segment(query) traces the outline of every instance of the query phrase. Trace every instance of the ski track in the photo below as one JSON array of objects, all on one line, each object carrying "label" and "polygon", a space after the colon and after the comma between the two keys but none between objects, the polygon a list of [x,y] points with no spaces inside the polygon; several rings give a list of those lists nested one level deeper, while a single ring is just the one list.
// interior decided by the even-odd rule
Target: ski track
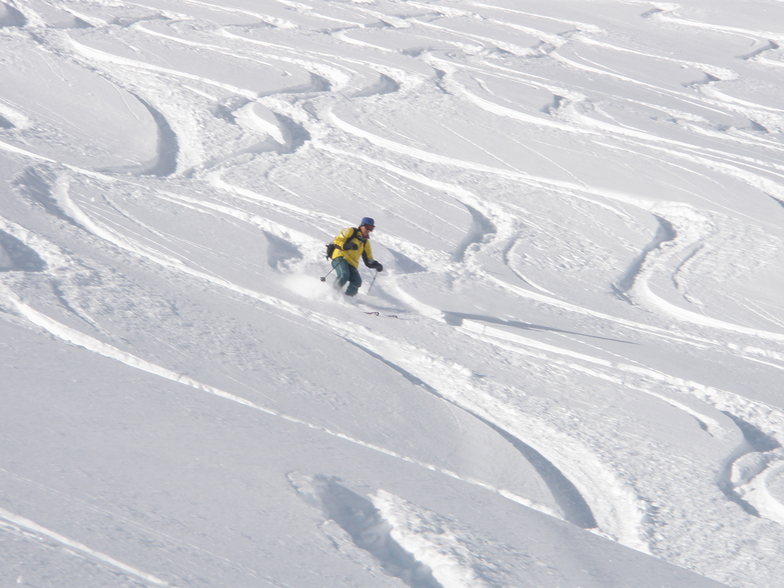
[{"label": "ski track", "polygon": [[[350,436],[255,403],[237,395],[198,381],[192,378],[151,362],[94,338],[55,320],[39,312],[25,303],[7,287],[3,286],[5,300],[11,304],[15,313],[59,339],[97,354],[120,362],[128,366],[244,406],[270,416],[275,417],[298,426],[302,426],[362,447],[488,490],[528,507],[552,516],[556,516],[549,508],[534,503],[507,490],[496,488],[479,480],[461,476],[449,470],[411,458],[380,446],[372,444]],[[329,323],[334,322],[333,326],[338,328],[337,322],[324,318]]]},{"label": "ski track", "polygon": [[[187,41],[181,40],[179,41],[181,42],[185,42]],[[204,44],[197,44],[201,46]],[[170,38],[172,37],[168,37],[166,38]]]},{"label": "ski track", "polygon": [[[251,89],[107,52],[69,38],[70,57],[111,77],[146,108],[158,129],[157,159],[142,168],[89,170],[57,161],[7,140],[0,140],[0,152],[31,163],[22,182],[31,201],[40,203],[50,215],[138,260],[150,261],[177,275],[255,300],[276,312],[317,326],[355,345],[430,394],[473,416],[514,446],[541,474],[564,512],[556,513],[515,493],[264,406],[172,370],[59,322],[23,300],[7,274],[31,272],[54,277],[72,262],[44,238],[7,219],[0,219],[0,268],[4,305],[14,314],[63,341],[126,365],[282,420],[494,492],[520,504],[602,533],[640,551],[651,551],[646,539],[648,511],[645,498],[605,460],[579,439],[515,408],[499,406],[501,385],[478,384],[467,369],[405,340],[397,340],[373,331],[227,280],[162,245],[167,235],[133,217],[107,198],[106,203],[139,230],[135,234],[79,203],[68,191],[75,178],[148,189],[145,176],[161,179],[177,176],[203,182],[226,200],[219,202],[156,188],[155,199],[203,214],[228,217],[286,242],[297,241],[301,256],[321,245],[321,239],[296,228],[305,220],[337,229],[345,223],[339,216],[277,199],[233,183],[223,175],[231,161],[244,154],[270,152],[284,158],[311,147],[325,154],[343,157],[444,194],[468,212],[472,225],[451,255],[448,270],[458,268],[520,302],[551,306],[573,315],[698,348],[726,348],[723,338],[747,337],[732,350],[736,356],[782,370],[784,333],[724,321],[661,294],[666,277],[675,282],[692,271],[680,257],[703,246],[713,234],[717,214],[674,202],[653,202],[635,195],[536,174],[507,166],[498,158],[498,166],[453,157],[406,142],[407,136],[389,139],[339,116],[335,107],[347,100],[375,99],[431,83],[487,113],[551,132],[608,140],[637,154],[665,153],[693,171],[710,170],[759,189],[781,204],[784,197],[784,166],[756,155],[732,152],[739,145],[779,154],[784,150],[774,140],[715,133],[727,148],[702,147],[585,115],[594,98],[538,81],[533,74],[507,74],[494,63],[483,69],[546,90],[561,98],[550,114],[532,114],[498,102],[465,85],[460,77],[474,66],[428,50],[419,59],[434,70],[431,79],[418,69],[386,63],[379,57],[360,59],[317,51],[296,52],[283,45],[258,41],[224,27],[212,32],[216,41],[231,40],[231,47],[162,33],[141,21],[128,27],[155,38],[237,59],[302,67],[312,77],[308,85],[281,89],[264,96]],[[630,208],[651,215],[659,228],[614,284],[619,295],[675,323],[672,329],[622,318],[567,301],[539,287],[537,293],[485,272],[482,260],[496,250],[509,252],[522,227],[504,205],[488,203],[457,181],[443,182],[418,171],[420,164],[551,190],[610,209],[622,217]],[[456,336],[496,348],[498,352],[530,358],[649,395],[690,416],[711,436],[724,436],[724,425],[701,409],[703,404],[728,415],[743,433],[745,445],[729,456],[716,483],[728,498],[752,514],[784,525],[784,508],[767,490],[768,481],[783,470],[784,412],[734,393],[619,359],[612,361],[466,318],[452,324],[441,310],[416,299],[393,279],[389,289],[422,320],[450,326]],[[530,47],[468,33],[413,17],[386,17],[386,21],[464,40],[455,47],[495,47],[521,58],[548,58],[568,69],[604,77],[692,105],[784,125],[784,110],[727,95],[714,82],[736,80],[738,72],[695,61],[662,58],[678,65],[703,71],[709,76],[696,93],[658,87],[589,63],[578,54],[581,45],[647,57],[653,55],[600,40],[601,27],[580,21],[563,21],[580,30],[557,35],[496,20],[490,22],[539,38],[541,46]],[[260,124],[274,140],[207,158],[191,149],[201,138],[189,135],[155,97],[138,91],[145,76],[208,86],[235,96],[247,107],[258,104],[272,111],[276,122]],[[410,585],[440,586],[418,558],[406,559],[372,501],[325,477],[315,481],[318,499],[325,512],[397,577]],[[2,527],[26,532],[57,543],[150,584],[168,586],[167,582],[1,508]],[[770,69],[782,66],[762,55],[784,43],[783,34],[694,21],[678,16],[678,5],[655,5],[645,18],[681,26],[766,40],[768,45],[745,58]],[[296,29],[301,25],[269,15],[191,0],[190,4],[250,16],[278,29]],[[30,124],[26,114],[0,102],[0,130],[13,132]],[[42,19],[6,4],[0,27],[22,29]],[[391,233],[382,242],[412,259],[425,259],[433,253]],[[329,35],[336,44],[349,42],[346,31],[359,30],[365,25],[344,21]],[[370,527],[380,533],[386,548],[372,548],[359,537]],[[340,518],[347,504],[357,506],[355,519]],[[291,220],[285,225],[263,213],[282,212]],[[380,54],[401,57],[400,51],[368,45]],[[55,170],[55,180],[43,179],[41,169]],[[533,14],[521,10],[493,7],[519,16]],[[125,77],[106,73],[118,68],[135,74]],[[63,295],[59,301],[68,313],[75,313]],[[521,277],[504,254],[504,265]],[[473,9],[491,8],[489,4],[473,2]],[[356,7],[379,19],[384,15]]]},{"label": "ski track", "polygon": [[[507,177],[513,177],[519,181],[535,185],[542,185],[576,191],[584,191],[583,187],[566,182],[554,181],[541,177],[533,177],[529,174],[512,172],[464,160],[460,160],[410,147],[364,131],[341,120],[332,115],[332,122],[339,128],[395,153],[402,154],[427,162]],[[699,325],[761,337],[775,341],[784,342],[784,334],[749,328],[699,314],[673,304],[653,294],[649,288],[643,285],[639,288],[641,297],[652,306],[682,321],[692,322]],[[591,190],[592,194],[635,206],[656,216],[657,211],[663,217],[667,217],[667,211],[672,210],[679,216],[699,217],[699,213],[689,209],[690,207],[673,203],[664,205],[647,203],[643,200],[604,190]],[[672,216],[665,221],[671,225],[676,221],[677,217]],[[675,241],[678,234],[671,234],[667,240]],[[626,277],[626,281],[637,282],[636,278]],[[660,243],[651,251],[658,251]],[[492,215],[500,217],[500,212]],[[642,273],[641,263],[638,273]],[[679,245],[681,250],[685,245]]]},{"label": "ski track", "polygon": [[[493,406],[493,400],[483,400],[469,380],[463,385],[467,392],[450,397],[454,392],[453,366],[419,349],[400,347],[402,343],[372,336],[361,337],[359,325],[340,323],[326,316],[310,312],[309,318],[330,327],[351,343],[361,341],[386,362],[388,357],[399,354],[398,362],[406,365],[405,370],[413,370],[417,378],[439,390],[436,395],[456,404],[491,427],[526,456],[551,484],[554,494],[566,507],[567,518],[582,526],[591,527],[595,523],[590,511],[591,504],[603,515],[597,522],[600,530],[628,545],[643,550],[647,550],[641,539],[641,522],[630,524],[630,520],[642,519],[644,507],[631,497],[622,498],[627,492],[621,483],[614,483],[616,500],[610,509],[602,505],[612,476],[609,472],[602,472],[602,464],[595,460],[571,473],[580,480],[578,486],[590,488],[587,499],[571,490],[572,484],[560,476],[560,468],[540,459],[541,453],[530,449],[530,443],[540,444],[546,453],[551,446],[567,447],[571,441],[526,419],[530,438],[526,444],[505,428],[492,422],[497,417],[482,405]],[[235,395],[201,383],[139,358],[70,328],[34,310],[8,291],[7,297],[11,300],[19,314],[61,339],[130,366],[244,405],[291,422],[320,430],[326,433],[421,466],[489,489],[486,484],[458,476],[452,472],[427,464],[423,464],[387,450],[258,405]],[[193,269],[188,269],[188,274],[198,276],[275,307],[281,307],[300,317],[306,313],[302,310],[229,283],[222,283]],[[507,491],[495,489],[497,493],[545,513],[556,516],[550,509],[532,503]],[[589,449],[574,447],[567,454],[579,454],[586,458],[592,453]],[[467,400],[478,393],[480,397],[476,408],[466,408],[465,401],[470,402],[469,407],[477,400]],[[428,362],[411,361],[407,358],[426,356]],[[174,261],[169,261],[165,266],[171,268],[182,267]],[[149,256],[150,261],[161,262],[160,257]],[[109,236],[104,229],[96,229],[97,233]],[[145,251],[136,246],[132,249],[138,253]],[[437,362],[442,364],[440,370],[433,369]],[[487,411],[487,415],[479,416],[476,411]],[[115,245],[130,247],[115,240]],[[572,469],[575,464],[567,463],[565,467]],[[514,420],[524,418],[521,413]],[[621,507],[625,499],[629,504]],[[86,226],[96,226],[88,221]],[[434,372],[443,374],[436,377]],[[569,515],[570,509],[576,514]]]},{"label": "ski track", "polygon": [[[183,264],[181,260],[166,256],[161,252],[120,237],[117,233],[99,225],[74,204],[67,194],[67,184],[61,181],[58,200],[69,215],[93,233],[120,248],[176,271],[180,271],[196,278],[254,299],[276,308],[281,308],[298,317],[305,316],[330,328],[350,342],[362,341],[364,345],[375,350],[379,344],[372,339],[358,338],[358,325],[342,324],[320,313],[309,312],[278,299],[255,292]],[[269,411],[232,394],[206,386],[119,350],[68,328],[25,305],[9,290],[8,297],[12,299],[18,311],[34,323],[45,328],[57,337],[150,373],[191,386],[289,420],[293,418]],[[618,536],[625,544],[644,549],[644,545],[639,542],[637,526],[631,532],[626,528],[625,516],[610,512],[605,520],[597,521],[600,529],[612,536]],[[583,497],[569,490],[571,484],[559,478],[561,468],[545,463],[537,468],[546,473],[545,479],[557,480],[553,487],[555,497],[561,497],[562,504],[573,505],[583,503]],[[603,501],[599,488],[606,485],[606,480],[588,483],[594,489],[586,507],[576,509],[582,514],[572,515],[572,520],[588,527],[593,526],[593,516],[584,514],[591,504],[598,505]],[[405,358],[421,356],[424,351],[409,347],[397,362],[405,361],[407,370],[414,370],[423,381],[430,381],[432,369],[422,370],[423,366],[417,362],[412,363]],[[524,447],[522,454],[528,451],[529,461],[531,455],[530,444],[519,440],[514,434],[490,421],[494,418],[491,413],[485,416],[478,417],[518,448]],[[447,362],[426,353],[431,362],[443,362],[443,379],[433,382],[434,389],[443,389],[437,394],[443,398],[453,386],[450,376],[451,370]],[[599,463],[594,463],[591,469],[581,468],[581,476],[591,479],[596,475],[590,471],[601,467]],[[551,438],[539,426],[537,443],[542,444],[542,439]],[[458,397],[455,403],[476,417],[475,409],[468,409],[460,403],[465,402]],[[528,505],[552,515],[550,509],[528,503]],[[401,342],[385,342],[399,352]],[[638,511],[641,507],[625,507],[624,511]],[[374,351],[381,357],[388,357],[391,353]],[[591,454],[588,449],[575,450],[584,455]],[[465,386],[470,394],[473,387],[470,383]],[[619,488],[617,494],[623,495],[623,490]]]},{"label": "ski track", "polygon": [[[632,204],[651,212],[660,222],[662,234],[643,250],[638,259],[622,278],[619,291],[624,293],[640,281],[641,298],[652,306],[667,311],[668,315],[700,325],[762,337],[777,341],[784,341],[784,335],[735,325],[682,309],[652,294],[647,284],[648,275],[642,271],[646,265],[655,267],[661,263],[660,257],[664,255],[670,256],[694,244],[700,237],[683,241],[671,225],[679,217],[698,218],[698,214],[687,207],[658,205],[654,208],[633,201]],[[433,180],[363,155],[354,155],[357,158],[427,186],[452,194],[471,211],[475,205],[485,210],[484,217],[478,223],[490,228],[496,218],[500,219],[508,216],[501,209],[490,210],[483,206],[476,195],[455,185]],[[586,315],[666,337],[674,336],[671,331],[629,321],[580,307],[545,294],[531,292],[507,283],[491,275],[484,275],[480,268],[475,277],[493,280],[504,289],[527,298]],[[466,237],[472,243],[484,244],[489,248],[515,231],[514,226],[507,221],[505,229],[497,234],[490,229],[480,236]],[[709,341],[684,332],[676,335],[700,345]],[[673,246],[670,251],[660,255],[661,244],[672,241]],[[429,158],[422,152],[422,159],[441,160],[440,156],[433,154]],[[672,215],[672,222],[666,219],[671,208],[678,216]],[[388,141],[380,141],[385,147],[399,145]],[[346,153],[324,146],[320,147],[325,150],[338,153]],[[397,152],[406,152],[405,147],[399,146]],[[567,189],[580,190],[578,186],[568,186]],[[618,197],[621,202],[627,202],[627,197]],[[607,193],[598,193],[600,197]]]},{"label": "ski track", "polygon": [[324,512],[325,516],[339,525],[350,537],[352,542],[359,548],[371,554],[379,563],[386,574],[399,579],[408,586],[420,588],[441,588],[441,584],[434,578],[432,570],[416,558],[414,554],[404,549],[393,536],[394,528],[370,499],[351,490],[334,477],[318,476],[309,479],[298,476],[289,475],[289,480],[293,487],[309,502],[317,504]]},{"label": "ski track", "polygon": [[[0,473],[29,489],[51,496],[62,504],[76,504],[87,512],[93,513],[99,518],[126,525],[151,540],[172,546],[172,549],[190,549],[200,557],[207,557],[222,565],[236,569],[240,568],[253,577],[259,577],[257,571],[241,563],[177,537],[153,528],[118,512],[113,508],[107,508],[101,507],[86,499],[69,493],[62,492],[41,483],[0,467]],[[272,584],[276,583],[270,578],[265,578]]]},{"label": "ski track", "polygon": [[584,528],[591,529],[597,526],[590,508],[574,485],[565,477],[561,471],[531,446],[507,430],[494,423],[487,417],[481,415],[460,400],[460,396],[475,396],[477,393],[457,395],[449,391],[453,384],[446,382],[437,388],[430,384],[400,365],[391,361],[384,356],[347,338],[348,343],[355,345],[371,356],[398,372],[405,378],[438,398],[455,406],[494,431],[512,445],[540,474],[558,503],[566,520]]},{"label": "ski track", "polygon": [[[271,305],[287,307],[290,312],[299,316],[306,314],[304,310],[285,304],[281,300],[261,295],[197,270],[183,266],[182,261],[164,256],[158,251],[124,239],[114,232],[98,224],[82,211],[75,206],[67,194],[67,182],[60,181],[57,200],[66,212],[69,218],[74,218],[79,226],[84,226],[95,235],[113,243],[117,246],[149,260],[161,264],[170,269],[174,269],[254,298]],[[39,326],[49,324],[48,330],[61,338],[107,356],[112,357],[129,365],[169,379],[190,385],[195,388],[208,391],[219,396],[230,399],[266,412],[270,412],[238,397],[179,376],[157,366],[151,366],[139,358],[124,353],[109,346],[100,352],[102,345],[88,337],[90,344],[78,343],[84,336],[64,333],[60,330],[63,326],[55,322],[44,319],[29,307],[24,307],[22,314]],[[632,531],[619,530],[622,521],[628,521],[627,515],[618,516],[613,514],[609,517],[617,520],[604,520],[600,528],[611,536],[615,536],[628,545],[645,550],[644,546],[639,541],[641,523],[636,524]],[[600,504],[604,499],[603,492],[599,488],[606,488],[606,479],[591,484],[595,489],[588,503]],[[514,444],[519,443],[514,435],[481,417],[476,417],[495,429]],[[571,497],[564,495],[563,503],[579,503],[583,498],[578,494]],[[161,196],[176,202],[188,202],[187,198],[170,194]],[[404,357],[421,355],[422,350],[411,350],[403,354]],[[336,323],[322,316],[321,320],[338,331]],[[627,507],[628,512],[643,512],[641,505]],[[559,487],[554,487],[556,497],[563,492],[564,484],[560,483]],[[691,411],[686,410],[702,423],[710,420],[697,415]],[[224,207],[206,207],[225,213],[232,211]],[[664,400],[679,409],[684,407],[672,399]],[[528,505],[550,514],[554,513],[543,507],[538,507],[529,503]],[[356,339],[350,324],[344,336],[349,340],[348,332],[352,332],[352,338]],[[593,519],[585,519],[584,515],[574,515],[574,521]],[[549,436],[539,431],[538,439],[549,439]],[[622,485],[618,483],[618,493],[623,494]],[[194,206],[205,206],[191,199]],[[575,453],[587,455],[587,451],[579,450]],[[285,415],[278,415],[287,420],[293,420]],[[243,220],[247,220],[241,215],[234,215]],[[598,463],[594,463],[591,469],[597,468]],[[451,388],[452,383],[447,377],[448,384]],[[590,523],[582,523],[583,526],[591,526]],[[385,354],[379,354],[380,358],[385,358]],[[396,347],[400,344],[396,342],[392,344]],[[430,466],[424,465],[430,469],[437,469]],[[346,330],[345,325],[339,330]],[[377,447],[376,450],[385,451]],[[635,503],[633,498],[630,504]]]},{"label": "ski track", "polygon": [[75,540],[60,534],[33,521],[4,509],[0,507],[0,530],[28,533],[32,534],[39,542],[53,541],[66,548],[66,553],[71,550],[103,565],[117,570],[124,575],[131,576],[144,582],[148,585],[169,587],[173,585],[153,575],[131,566]]}]

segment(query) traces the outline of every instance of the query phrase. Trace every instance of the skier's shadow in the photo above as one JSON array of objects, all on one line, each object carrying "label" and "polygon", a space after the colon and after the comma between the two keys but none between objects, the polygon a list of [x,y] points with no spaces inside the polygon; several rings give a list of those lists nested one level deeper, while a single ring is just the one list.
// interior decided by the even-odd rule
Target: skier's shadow
[{"label": "skier's shadow", "polygon": [[621,343],[637,345],[636,342],[597,335],[562,329],[554,327],[512,320],[506,320],[495,317],[489,316],[448,311],[442,311],[447,323],[454,326],[461,326],[464,320],[472,320],[522,329],[558,333],[572,335]]}]

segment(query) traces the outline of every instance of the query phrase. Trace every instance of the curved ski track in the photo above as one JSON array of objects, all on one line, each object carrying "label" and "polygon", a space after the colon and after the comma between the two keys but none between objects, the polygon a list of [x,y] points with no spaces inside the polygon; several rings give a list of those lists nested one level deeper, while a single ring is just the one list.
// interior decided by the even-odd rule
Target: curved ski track
[{"label": "curved ski track", "polygon": [[[580,179],[552,160],[554,173],[508,164],[487,145],[461,157],[411,134],[411,127],[387,128],[396,106],[437,96],[472,108],[484,116],[523,127],[538,137],[560,137],[627,153],[630,158],[651,158],[691,178],[718,177],[780,202],[784,198],[783,109],[727,94],[721,85],[748,76],[748,65],[774,70],[782,64],[763,57],[784,42],[784,34],[692,20],[675,6],[633,1],[642,21],[756,38],[767,45],[738,65],[738,71],[699,60],[662,56],[640,47],[624,47],[602,40],[608,26],[475,2],[454,13],[409,1],[410,16],[356,7],[356,22],[326,16],[332,3],[321,3],[311,12],[292,4],[291,19],[196,2],[182,5],[202,5],[256,19],[280,33],[274,42],[261,39],[252,28],[204,22],[188,35],[166,11],[124,26],[92,18],[90,27],[48,27],[34,9],[7,8],[1,27],[30,33],[52,58],[73,61],[109,81],[150,112],[158,132],[155,161],[95,171],[33,152],[14,137],[25,130],[0,116],[0,149],[7,158],[24,162],[16,192],[47,221],[0,218],[2,305],[4,312],[71,344],[191,388],[482,488],[663,558],[719,580],[734,581],[731,569],[711,569],[688,549],[716,548],[700,531],[689,540],[666,535],[667,525],[686,525],[691,509],[704,509],[705,528],[725,514],[727,502],[743,506],[737,520],[760,519],[784,526],[784,507],[766,493],[766,479],[781,470],[784,411],[738,385],[724,389],[705,374],[669,373],[617,345],[604,346],[599,334],[720,357],[779,376],[784,368],[784,334],[770,309],[726,319],[708,303],[696,306],[684,292],[727,249],[740,241],[751,259],[768,261],[784,250],[781,216],[752,220],[771,235],[771,243],[743,238],[743,201],[677,200],[678,190],[661,199]],[[489,427],[535,466],[561,508],[560,513],[503,488],[314,423],[184,374],[128,347],[85,313],[76,328],[62,318],[80,314],[73,283],[103,262],[72,258],[51,226],[129,266],[156,265],[173,278],[211,289],[219,296],[248,299],[304,328],[325,331],[362,349],[368,357]],[[427,192],[441,221],[463,232],[449,249],[437,250],[380,221],[377,240],[384,250],[418,267],[413,273],[391,266],[380,292],[413,319],[411,332],[399,330],[393,322],[343,313],[338,317],[311,300],[290,296],[279,286],[292,273],[318,274],[315,257],[328,233],[344,225],[343,215],[301,191],[301,184],[284,189],[287,165],[296,166],[309,157],[341,162]],[[612,280],[593,286],[623,299],[594,305],[591,297],[532,286],[521,278],[528,273],[511,255],[537,215],[532,200],[486,197],[484,183],[528,194],[555,195],[589,211],[633,220],[648,233],[625,244],[632,250]],[[566,374],[617,394],[635,394],[683,417],[728,448],[712,479],[706,467],[700,491],[711,486],[726,498],[679,503],[693,489],[671,475],[643,469],[638,458],[604,437],[613,420],[602,423],[600,413],[562,405],[557,416],[537,407],[535,381],[544,387],[549,374]],[[276,256],[291,263],[272,267],[269,287],[245,285],[190,256],[198,250],[167,242],[167,230],[139,218],[124,195],[142,193],[151,202],[242,225],[292,246]],[[269,91],[121,55],[89,44],[103,29],[257,66],[295,70],[293,84]],[[679,88],[662,87],[581,57],[587,49],[697,70],[708,80]],[[590,89],[592,76],[630,89],[626,107],[641,108],[660,98],[659,112],[677,129],[669,138],[599,113],[611,94]],[[416,281],[450,285],[459,293],[473,283],[504,302],[501,314],[471,309],[459,318],[415,286]],[[167,583],[0,508],[3,525],[33,532],[154,585]],[[469,349],[532,374],[520,387],[502,375],[482,376],[437,341],[449,337],[457,350]],[[485,89],[508,82],[553,95],[552,106],[535,112]],[[476,16],[536,42],[522,45],[461,30],[453,21]],[[60,295],[58,317],[43,311],[24,292],[28,273],[47,280]],[[508,314],[513,307],[570,323],[574,329],[521,327]],[[362,501],[329,481],[319,495],[324,503]],[[741,117],[755,124],[729,133],[706,121],[711,111],[721,120]],[[318,45],[301,49],[284,43],[300,30],[320,36]],[[564,80],[547,80],[545,66],[528,72],[522,65],[536,61],[564,73]],[[780,564],[762,561],[755,570],[761,581],[776,576]],[[388,46],[362,41],[369,20]],[[93,201],[73,186],[88,185],[103,192],[103,201]],[[265,170],[257,182],[240,173],[255,162]],[[393,113],[383,121],[369,121],[375,107]],[[536,28],[542,22],[558,22],[566,33]],[[324,27],[308,29],[305,13]],[[409,33],[407,50],[394,34]],[[450,138],[472,143],[455,128]],[[726,540],[727,531],[716,532],[715,544]],[[597,337],[580,335],[593,328]]]}]

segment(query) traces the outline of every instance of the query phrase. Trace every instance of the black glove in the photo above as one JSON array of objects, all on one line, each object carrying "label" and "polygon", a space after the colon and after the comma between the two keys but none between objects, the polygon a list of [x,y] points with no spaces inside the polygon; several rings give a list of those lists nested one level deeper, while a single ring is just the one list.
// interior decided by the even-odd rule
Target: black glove
[{"label": "black glove", "polygon": [[382,264],[377,261],[374,261],[373,264],[372,268],[373,268],[378,272],[382,272],[383,270],[383,268]]}]

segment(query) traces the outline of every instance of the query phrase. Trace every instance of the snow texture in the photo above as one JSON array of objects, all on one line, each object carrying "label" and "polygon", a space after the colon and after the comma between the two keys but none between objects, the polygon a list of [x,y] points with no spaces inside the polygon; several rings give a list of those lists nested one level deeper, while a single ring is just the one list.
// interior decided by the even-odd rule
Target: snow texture
[{"label": "snow texture", "polygon": [[[0,586],[89,588],[111,586],[247,587],[274,586],[549,587],[776,586],[784,574],[784,145],[784,3],[779,0],[659,2],[643,0],[143,0],[0,0]],[[362,270],[365,285],[353,301],[334,289],[323,245],[365,215],[377,219],[372,246],[385,271]]]}]

